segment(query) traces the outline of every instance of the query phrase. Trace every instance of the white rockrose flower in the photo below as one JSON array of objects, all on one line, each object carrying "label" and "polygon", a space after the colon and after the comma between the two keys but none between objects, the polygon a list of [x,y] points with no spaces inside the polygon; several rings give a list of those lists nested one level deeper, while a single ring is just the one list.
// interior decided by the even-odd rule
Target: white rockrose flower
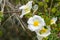
[{"label": "white rockrose flower", "polygon": [[0,5],[2,2],[2,0],[0,0]]},{"label": "white rockrose flower", "polygon": [[20,16],[21,19],[25,14],[29,13],[32,7],[32,2],[34,1],[29,1],[27,4],[20,7],[19,8],[21,11],[22,9],[22,14]]},{"label": "white rockrose flower", "polygon": [[57,20],[57,17],[53,17],[50,22],[50,24],[55,24]]},{"label": "white rockrose flower", "polygon": [[39,29],[40,29],[44,28],[42,27],[45,26],[45,23],[43,18],[37,15],[34,15],[32,18],[31,16],[27,22],[28,23],[28,27],[31,31],[35,31]]},{"label": "white rockrose flower", "polygon": [[[51,30],[49,26],[45,27],[44,26],[41,30],[37,30],[35,31],[37,35],[38,40],[42,39],[44,37],[46,37],[50,35],[51,34],[50,30]],[[39,38],[40,36],[40,39]]]}]

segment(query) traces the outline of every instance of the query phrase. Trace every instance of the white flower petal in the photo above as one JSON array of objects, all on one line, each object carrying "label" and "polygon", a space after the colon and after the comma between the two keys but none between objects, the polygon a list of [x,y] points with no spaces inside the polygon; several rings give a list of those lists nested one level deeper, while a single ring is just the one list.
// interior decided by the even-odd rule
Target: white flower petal
[{"label": "white flower petal", "polygon": [[24,14],[20,15],[20,18],[23,18],[24,15],[22,15]]},{"label": "white flower petal", "polygon": [[29,1],[26,5],[30,10],[32,7],[32,2],[34,1]]},{"label": "white flower petal", "polygon": [[39,36],[45,37],[49,36],[51,33],[52,32],[50,32],[46,33]]},{"label": "white flower petal", "polygon": [[39,16],[36,15],[33,17],[35,21],[36,19],[39,20],[39,21],[43,27],[44,26],[46,25],[43,18]]},{"label": "white flower petal", "polygon": [[57,20],[57,17],[54,17],[50,20],[53,20],[53,22],[51,22],[51,24],[55,24]]},{"label": "white flower petal", "polygon": [[35,31],[37,35],[41,36],[42,37],[46,37],[50,35],[51,34],[49,25],[47,28],[48,28],[47,32],[43,33],[45,34],[40,34],[39,31],[41,30],[37,30]]},{"label": "white flower petal", "polygon": [[27,4],[20,7],[19,6],[20,11],[22,8],[22,14],[20,16],[21,19],[25,14],[29,13],[32,7],[32,1],[29,1]]},{"label": "white flower petal", "polygon": [[30,11],[25,12],[24,8],[23,10],[22,8],[22,15],[21,13],[20,18],[23,18],[24,15],[30,12]]},{"label": "white flower petal", "polygon": [[24,8],[22,11],[23,16],[24,15],[30,12],[30,11],[25,12]]},{"label": "white flower petal", "polygon": [[[33,31],[35,31],[39,29],[40,29],[44,28],[42,27],[45,26],[45,22],[44,22],[43,18],[39,17],[41,16],[34,15],[33,17],[29,18],[28,22],[27,20],[28,26],[28,28]],[[39,22],[37,26],[34,26],[34,22],[37,21]]]},{"label": "white flower petal", "polygon": [[22,17],[26,14],[23,12],[25,12],[22,8],[22,15],[21,13],[20,18],[24,18]]},{"label": "white flower petal", "polygon": [[31,16],[27,22],[29,24],[33,24],[33,18]]},{"label": "white flower petal", "polygon": [[57,21],[57,17],[51,19],[54,20],[55,20],[55,23]]},{"label": "white flower petal", "polygon": [[25,10],[21,12],[23,13],[21,14],[25,14],[24,15],[29,13],[30,11],[30,10],[26,12]]},{"label": "white flower petal", "polygon": [[35,31],[42,28],[43,27],[36,27],[32,25],[28,25],[28,29],[32,30],[30,31]]},{"label": "white flower petal", "polygon": [[20,9],[20,10],[25,8],[27,6],[24,5],[18,8]]}]

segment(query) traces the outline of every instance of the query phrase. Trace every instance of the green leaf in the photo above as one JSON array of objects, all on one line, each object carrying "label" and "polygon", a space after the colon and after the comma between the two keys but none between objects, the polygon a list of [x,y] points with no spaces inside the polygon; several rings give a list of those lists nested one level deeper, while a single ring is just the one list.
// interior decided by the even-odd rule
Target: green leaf
[{"label": "green leaf", "polygon": [[18,4],[20,1],[21,0],[16,0],[16,4]]},{"label": "green leaf", "polygon": [[57,10],[57,13],[56,11],[55,16],[59,16],[58,17],[60,16],[60,11]]},{"label": "green leaf", "polygon": [[60,0],[55,0],[59,2]]},{"label": "green leaf", "polygon": [[50,25],[50,18],[47,16],[45,15],[43,16],[45,21],[46,25]]},{"label": "green leaf", "polygon": [[45,0],[45,2],[49,2],[49,0]]},{"label": "green leaf", "polygon": [[0,37],[2,37],[3,33],[4,32],[0,31]]},{"label": "green leaf", "polygon": [[43,6],[45,4],[42,2],[37,3],[40,5],[38,6]]},{"label": "green leaf", "polygon": [[46,4],[45,3],[44,8],[48,8],[48,5]]},{"label": "green leaf", "polygon": [[52,10],[52,13],[54,13],[58,10],[55,8],[56,7],[52,8],[51,12]]},{"label": "green leaf", "polygon": [[31,11],[30,14],[26,14],[25,16],[26,18],[30,18],[32,15]]},{"label": "green leaf", "polygon": [[3,18],[3,12],[0,11],[0,23]]}]

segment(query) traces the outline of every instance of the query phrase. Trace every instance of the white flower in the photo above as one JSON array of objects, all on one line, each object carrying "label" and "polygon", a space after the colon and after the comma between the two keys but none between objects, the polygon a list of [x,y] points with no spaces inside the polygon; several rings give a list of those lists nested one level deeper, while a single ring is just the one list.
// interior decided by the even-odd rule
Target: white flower
[{"label": "white flower", "polygon": [[34,31],[38,29],[42,29],[43,27],[44,25],[45,27],[45,23],[43,18],[37,15],[32,16],[34,17],[30,17],[27,23],[28,23],[28,28],[32,31]]},{"label": "white flower", "polygon": [[22,9],[22,14],[20,16],[21,19],[25,14],[29,13],[32,7],[32,2],[34,1],[29,1],[27,4],[20,7],[18,8],[21,9]]},{"label": "white flower", "polygon": [[42,37],[46,37],[50,35],[51,34],[50,29],[50,27],[48,25],[46,29],[44,26],[41,30],[37,30],[35,31],[37,35],[38,36]]},{"label": "white flower", "polygon": [[50,22],[50,24],[55,24],[57,20],[57,17],[53,17]]},{"label": "white flower", "polygon": [[2,0],[0,0],[0,5],[2,2]]}]

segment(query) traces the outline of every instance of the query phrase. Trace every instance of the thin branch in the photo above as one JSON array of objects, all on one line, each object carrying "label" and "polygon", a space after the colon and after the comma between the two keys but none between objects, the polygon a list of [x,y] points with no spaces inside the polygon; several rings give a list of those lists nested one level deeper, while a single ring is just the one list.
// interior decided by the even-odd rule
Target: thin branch
[{"label": "thin branch", "polygon": [[27,34],[31,37],[32,36],[29,31],[26,24],[22,21],[23,20],[19,18],[21,17],[17,16],[18,19],[22,27]]},{"label": "thin branch", "polygon": [[50,16],[51,10],[53,2],[53,0],[51,0],[51,3],[49,11],[49,18]]},{"label": "thin branch", "polygon": [[[5,12],[4,11],[5,3],[5,0],[3,0],[3,3],[1,5],[1,12]],[[1,26],[1,21],[0,24]],[[2,13],[2,14],[3,14],[4,13]]]},{"label": "thin branch", "polygon": [[3,0],[3,4],[1,4],[1,10],[3,13],[5,5],[5,0]]},{"label": "thin branch", "polygon": [[13,14],[9,17],[7,19],[4,23],[3,23],[1,27],[4,27],[2,26],[6,23],[5,22],[7,22],[7,20],[9,20],[13,15],[14,17],[15,13]]},{"label": "thin branch", "polygon": [[20,11],[9,11],[7,12],[3,12],[6,13],[20,13]]},{"label": "thin branch", "polygon": [[20,24],[24,31],[26,31],[25,27],[24,26],[19,18],[19,17],[16,16],[16,17]]},{"label": "thin branch", "polygon": [[14,11],[15,11],[14,5],[13,5],[7,0],[6,0],[6,4]]}]

